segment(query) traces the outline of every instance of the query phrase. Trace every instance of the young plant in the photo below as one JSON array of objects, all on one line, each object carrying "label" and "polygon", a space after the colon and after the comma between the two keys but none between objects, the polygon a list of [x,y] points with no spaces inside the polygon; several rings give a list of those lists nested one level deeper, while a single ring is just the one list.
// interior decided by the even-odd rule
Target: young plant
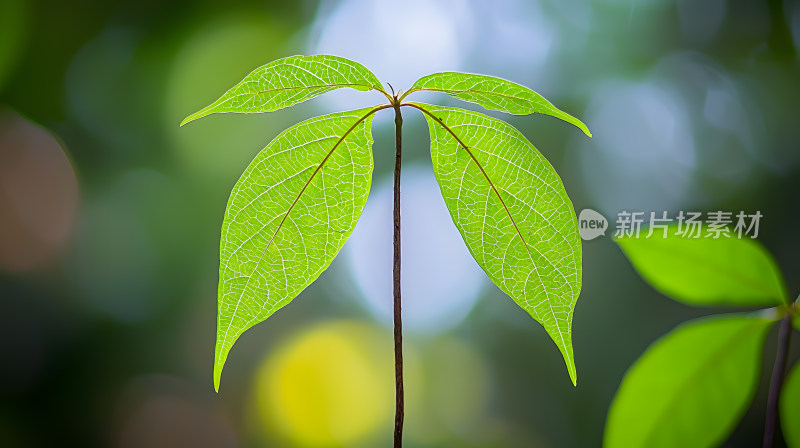
[{"label": "young plant", "polygon": [[402,107],[422,112],[429,126],[433,168],[447,207],[470,252],[492,281],[543,326],[562,354],[572,383],[577,384],[571,336],[573,310],[581,288],[581,245],[573,206],[556,171],[519,131],[502,121],[474,111],[403,101],[412,93],[422,91],[442,92],[489,109],[516,114],[544,113],[567,121],[591,136],[584,123],[558,109],[534,91],[509,81],[482,75],[447,72],[424,76],[403,94],[387,93],[376,76],[360,64],[334,55],[290,56],[259,67],[210,105],[187,117],[181,125],[213,113],[257,113],[277,110],[342,87],[381,92],[389,102],[369,108],[320,116],[299,123],[282,132],[255,157],[231,192],[221,232],[217,331],[213,384],[218,392],[221,371],[232,345],[242,333],[290,302],[328,267],[352,231],[367,199],[373,170],[371,124],[375,112],[392,108],[395,114],[396,154],[394,177],[394,237],[393,272],[396,397],[395,447],[401,444],[403,417],[402,336],[400,274],[400,182],[402,147]]},{"label": "young plant", "polygon": [[606,425],[604,443],[605,448],[668,447],[704,447],[720,445],[727,439],[753,400],[759,381],[765,337],[774,322],[780,320],[778,349],[769,391],[764,441],[764,448],[773,446],[780,400],[784,435],[790,447],[800,447],[800,365],[794,369],[781,393],[793,320],[799,330],[797,302],[791,303],[780,271],[769,253],[756,240],[729,238],[686,238],[676,235],[676,228],[668,227],[665,238],[621,238],[616,241],[642,278],[667,297],[692,306],[714,306],[773,307],[761,311],[705,317],[682,324],[652,344],[627,372],[611,405]]}]

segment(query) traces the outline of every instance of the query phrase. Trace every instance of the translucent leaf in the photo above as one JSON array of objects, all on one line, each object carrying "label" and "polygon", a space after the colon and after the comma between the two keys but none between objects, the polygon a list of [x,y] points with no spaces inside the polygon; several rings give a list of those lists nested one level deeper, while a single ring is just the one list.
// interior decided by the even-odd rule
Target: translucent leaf
[{"label": "translucent leaf", "polygon": [[592,137],[589,129],[578,119],[558,109],[543,97],[527,87],[499,78],[490,76],[453,72],[443,72],[426,76],[417,80],[407,94],[416,91],[433,91],[447,93],[454,97],[462,100],[476,103],[487,109],[496,110],[521,115],[540,113],[558,118],[574,125],[583,131],[587,136]]},{"label": "translucent leaf", "polygon": [[800,448],[800,363],[797,363],[786,378],[781,392],[780,403],[781,427],[785,441],[790,448]]},{"label": "translucent leaf", "polygon": [[182,122],[181,126],[189,122],[213,113],[257,113],[278,110],[304,101],[333,90],[346,87],[362,90],[374,89],[383,92],[380,82],[373,73],[359,63],[335,56],[324,55],[294,56],[276,60],[256,69],[212,104],[189,116]]},{"label": "translucent leaf", "polygon": [[764,339],[772,322],[762,319],[737,315],[698,319],[681,325],[651,345],[627,372],[611,405],[605,429],[604,448],[637,448],[680,447],[684,448],[718,446],[728,437],[749,406],[758,385]]},{"label": "translucent leaf", "polygon": [[244,331],[267,318],[294,298],[327,268],[350,234],[362,210],[367,197],[373,168],[370,129],[374,108],[321,116],[299,123],[280,134],[255,157],[233,189],[227,207],[221,233],[218,319],[214,374],[215,389],[219,388],[219,378],[230,348]]},{"label": "translucent leaf", "polygon": [[756,241],[749,238],[684,238],[676,234],[677,230],[673,225],[667,229],[667,238],[662,237],[663,231],[657,231],[649,238],[617,238],[617,242],[640,275],[657,290],[672,299],[692,305],[774,306],[784,304],[787,296],[781,274],[771,255]]},{"label": "translucent leaf", "polygon": [[493,282],[543,326],[561,351],[572,381],[576,384],[576,375],[571,337],[573,311],[581,288],[581,244],[573,206],[558,175],[549,163],[518,130],[503,122],[479,113],[452,108],[418,104],[412,105],[425,111],[430,132],[433,167],[448,209],[471,253]]}]

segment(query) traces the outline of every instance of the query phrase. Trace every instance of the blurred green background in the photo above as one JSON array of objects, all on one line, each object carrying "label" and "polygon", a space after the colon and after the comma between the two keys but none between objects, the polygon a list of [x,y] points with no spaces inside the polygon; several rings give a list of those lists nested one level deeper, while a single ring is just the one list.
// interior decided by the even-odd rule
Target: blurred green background
[{"label": "blurred green background", "polygon": [[[219,231],[228,193],[251,158],[284,128],[310,116],[376,104],[380,95],[340,90],[288,110],[268,114],[212,116],[179,129],[180,119],[214,100],[258,65],[292,54],[330,53],[358,60],[396,88],[407,89],[416,78],[435,71],[454,70],[497,75],[527,85],[588,124],[595,137],[590,140],[567,124],[548,117],[505,117],[524,132],[560,173],[577,210],[590,206],[613,221],[620,210],[762,212],[759,240],[775,255],[794,297],[800,290],[798,105],[800,101],[800,2],[730,0],[338,1],[47,1],[1,0],[0,9],[0,446],[222,447],[227,446],[390,446],[394,395],[390,310],[392,113],[379,114],[374,123],[376,170],[368,206],[351,240],[329,270],[289,306],[242,337],[228,359],[219,396],[212,388]],[[599,447],[609,404],[626,369],[653,340],[688,318],[720,311],[688,308],[661,296],[641,281],[608,236],[584,243],[584,287],[574,316],[574,340],[579,382],[573,389],[558,352],[541,327],[489,282],[472,261],[446,213],[431,173],[427,130],[421,115],[409,112],[405,115],[404,279],[407,373],[407,447]],[[775,331],[768,338],[762,382],[755,403],[725,446],[757,446],[762,437],[767,385],[775,350]],[[456,104],[445,96],[416,99]]]}]

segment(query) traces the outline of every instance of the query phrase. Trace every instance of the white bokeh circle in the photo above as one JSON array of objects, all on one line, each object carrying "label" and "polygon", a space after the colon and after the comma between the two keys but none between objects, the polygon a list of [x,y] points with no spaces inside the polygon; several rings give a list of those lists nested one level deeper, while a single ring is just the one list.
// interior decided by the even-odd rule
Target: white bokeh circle
[{"label": "white bokeh circle", "polygon": [[[412,166],[404,167],[401,179],[402,254],[402,298],[404,329],[428,333],[441,332],[453,327],[464,319],[477,300],[485,275],[469,253],[446,208],[431,168]],[[365,209],[346,247],[346,257],[349,268],[369,310],[383,323],[391,325],[393,312],[392,277],[393,182],[390,176],[375,184]]]}]

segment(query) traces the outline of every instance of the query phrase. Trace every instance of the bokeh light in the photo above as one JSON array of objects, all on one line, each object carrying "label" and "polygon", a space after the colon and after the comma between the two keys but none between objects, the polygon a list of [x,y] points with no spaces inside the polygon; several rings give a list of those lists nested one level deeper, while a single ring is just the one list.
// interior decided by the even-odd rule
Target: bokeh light
[{"label": "bokeh light", "polygon": [[130,87],[142,82],[135,59],[142,46],[142,35],[136,29],[122,28],[110,28],[85,45],[73,59],[66,75],[66,85],[70,109],[82,126],[108,143],[109,149],[121,152],[138,153],[145,151],[142,135],[132,131],[134,122],[137,126],[143,121],[139,116],[145,113],[153,113],[149,110],[143,111],[133,105],[124,108],[114,107],[122,101],[129,102],[136,99]]},{"label": "bokeh light", "polygon": [[[298,331],[265,358],[256,375],[253,393],[259,418],[252,423],[259,427],[266,441],[282,440],[291,446],[310,447],[355,446],[383,446],[390,434],[386,430],[392,426],[394,411],[393,348],[390,330],[351,320],[330,320]],[[482,355],[469,345],[452,336],[443,335],[424,342],[414,339],[407,340],[404,348],[405,402],[407,430],[405,440],[412,446],[458,446],[460,442],[488,441],[497,436],[489,426],[498,423],[486,418],[491,394],[490,373]]]},{"label": "bokeh light", "polygon": [[135,210],[138,201],[151,201],[161,193],[164,181],[162,176],[151,170],[136,170],[123,175],[100,195],[88,197],[77,230],[78,247],[74,254],[75,259],[81,262],[71,262],[67,265],[73,280],[78,286],[88,309],[97,316],[109,317],[126,322],[140,321],[150,317],[155,310],[164,305],[154,285],[161,261],[152,236],[143,219]]},{"label": "bokeh light", "polygon": [[15,272],[27,271],[43,267],[54,261],[66,244],[71,233],[79,197],[77,179],[70,160],[58,141],[46,130],[24,119],[14,112],[6,109],[0,109],[0,269]]},{"label": "bokeh light", "polygon": [[227,114],[209,117],[200,125],[195,122],[179,129],[178,124],[188,115],[211,103],[248,73],[271,60],[286,56],[287,38],[282,30],[283,25],[262,12],[254,11],[246,13],[229,14],[225,17],[216,17],[200,26],[191,34],[174,60],[165,99],[164,125],[178,159],[188,172],[205,183],[231,185],[247,164],[276,134],[293,123],[285,114]]},{"label": "bokeh light", "polygon": [[[404,168],[401,177],[402,243],[402,279],[404,328],[409,331],[442,332],[458,324],[471,310],[485,280],[485,275],[471,257],[446,208],[431,168],[411,165]],[[392,241],[393,179],[385,178],[374,186],[364,211],[346,247],[348,265],[363,296],[367,307],[381,322],[391,326],[393,311],[392,284]]]},{"label": "bokeh light", "polygon": [[132,379],[125,387],[115,411],[116,429],[108,445],[117,448],[190,448],[232,448],[237,446],[235,434],[229,421],[215,405],[212,395],[200,393],[187,383],[179,378],[163,375],[145,375]]},{"label": "bokeh light", "polygon": [[[550,70],[548,64],[564,43],[559,29],[554,26],[541,1],[505,1],[505,7],[498,8],[491,2],[475,2],[473,14],[480,19],[480,25],[474,24],[474,38],[464,43],[471,43],[469,54],[470,65],[477,65],[494,67],[493,75],[519,81],[525,79],[535,80],[535,91],[551,91],[557,74]],[[571,30],[576,40],[580,40],[580,34],[585,36],[587,23],[590,18],[587,14],[591,9],[590,2],[573,2],[569,5],[558,5],[553,8],[567,8],[571,12],[563,16],[576,26]]]},{"label": "bokeh light", "polygon": [[[368,67],[381,81],[391,83],[395,89],[408,89],[415,80],[430,73],[459,69],[472,44],[473,17],[471,9],[462,1],[429,2],[424,0],[394,1],[345,0],[341,2],[321,2],[312,31],[310,46],[310,53],[329,53],[356,60]],[[347,96],[332,94],[324,100],[333,107],[341,109],[351,109],[360,105],[351,101],[352,95]]]},{"label": "bokeh light", "polygon": [[257,374],[254,392],[262,421],[270,422],[293,446],[312,447],[345,446],[365,446],[367,438],[390,421],[393,409],[393,388],[391,340],[388,333],[359,323],[342,321],[325,323],[284,342],[278,350],[267,358]]},{"label": "bokeh light", "polygon": [[622,209],[637,210],[669,210],[685,201],[693,181],[692,172],[697,165],[691,125],[683,113],[684,108],[679,93],[666,87],[647,83],[637,85],[617,82],[599,88],[586,114],[589,126],[595,130],[593,140],[582,145],[582,173],[594,203],[604,211],[614,213]]}]

